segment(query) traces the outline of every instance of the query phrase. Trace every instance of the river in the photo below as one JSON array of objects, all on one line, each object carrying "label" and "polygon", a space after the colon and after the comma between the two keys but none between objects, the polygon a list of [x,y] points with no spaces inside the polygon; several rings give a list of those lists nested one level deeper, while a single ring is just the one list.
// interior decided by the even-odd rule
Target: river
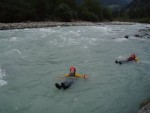
[{"label": "river", "polygon": [[[150,97],[150,39],[145,37],[141,38],[134,37],[135,34],[139,33],[139,29],[143,29],[150,26],[145,24],[134,24],[132,25],[114,25],[92,26],[77,26],[41,28],[8,30],[0,31],[0,113],[137,113],[139,109],[139,106],[143,100]],[[74,65],[77,69],[77,73],[84,74],[88,74],[89,78],[86,80],[79,78],[68,90],[59,90],[53,85],[57,82],[60,83],[64,79],[58,79],[59,76],[69,73],[69,67]],[[133,62],[121,65],[115,64],[115,60],[119,58],[127,58],[131,53],[135,53],[141,61],[139,63]],[[125,35],[130,35],[129,39],[124,38]]]}]

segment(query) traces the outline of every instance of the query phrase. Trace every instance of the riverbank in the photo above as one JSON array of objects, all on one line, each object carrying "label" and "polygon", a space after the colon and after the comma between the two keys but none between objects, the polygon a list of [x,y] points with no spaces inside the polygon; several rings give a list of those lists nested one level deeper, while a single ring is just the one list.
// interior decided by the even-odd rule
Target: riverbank
[{"label": "riverbank", "polygon": [[146,105],[141,109],[140,110],[138,113],[150,113],[150,103]]},{"label": "riverbank", "polygon": [[142,104],[141,102],[140,108],[141,108],[139,112],[137,113],[150,113],[150,98],[148,99],[146,99]]},{"label": "riverbank", "polygon": [[30,22],[14,23],[0,23],[0,30],[16,29],[32,28],[40,28],[49,27],[64,26],[86,26],[101,25],[131,25],[135,23],[131,22],[120,22],[116,21],[112,22],[90,22],[80,21],[82,22],[78,21],[80,22]]}]

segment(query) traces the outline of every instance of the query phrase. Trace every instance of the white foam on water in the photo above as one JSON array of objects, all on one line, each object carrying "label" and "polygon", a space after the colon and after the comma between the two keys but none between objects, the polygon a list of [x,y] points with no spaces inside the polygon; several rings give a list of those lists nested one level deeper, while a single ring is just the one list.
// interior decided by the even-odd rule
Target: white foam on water
[{"label": "white foam on water", "polygon": [[86,46],[84,46],[81,48],[87,49],[89,47],[85,45]]},{"label": "white foam on water", "polygon": [[114,27],[116,28],[112,28],[112,31],[117,32],[122,32],[126,29],[123,29],[119,27]]},{"label": "white foam on water", "polygon": [[62,41],[65,42],[67,41],[67,38],[62,35],[59,36]]},{"label": "white foam on water", "polygon": [[46,33],[51,34],[52,34],[56,32],[57,31],[50,28],[40,28],[39,31],[39,33],[43,33],[41,34],[45,33],[48,34]]},{"label": "white foam on water", "polygon": [[123,56],[119,56],[118,59],[123,60],[125,60],[127,58]]},{"label": "white foam on water", "polygon": [[101,26],[103,27],[99,27],[100,30],[106,33],[109,32],[113,31],[112,30],[110,27],[106,26]]},{"label": "white foam on water", "polygon": [[97,41],[97,38],[91,38],[91,41]]},{"label": "white foam on water", "polygon": [[23,56],[21,51],[18,49],[12,49],[8,51],[7,50],[4,54],[3,52],[3,57],[5,57],[7,59],[12,59],[10,60],[14,59],[23,58],[26,56]]},{"label": "white foam on water", "polygon": [[26,28],[24,29],[25,31],[30,30],[29,28]]},{"label": "white foam on water", "polygon": [[131,39],[137,39],[137,37],[133,36],[128,37]]},{"label": "white foam on water", "polygon": [[21,51],[17,49],[13,49],[12,51],[16,51],[16,52],[20,54],[18,55],[21,55],[22,57],[22,55]]},{"label": "white foam on water", "polygon": [[81,35],[77,32],[70,30],[69,32],[65,33],[65,35],[70,36],[79,36]]},{"label": "white foam on water", "polygon": [[46,36],[48,35],[44,34],[39,38],[46,38]]},{"label": "white foam on water", "polygon": [[5,71],[5,70],[1,68],[1,65],[0,67],[0,86],[6,85],[7,83],[8,82],[2,79],[6,76]]},{"label": "white foam on water", "polygon": [[76,31],[79,33],[85,33],[87,31],[83,28],[79,28],[81,29]]},{"label": "white foam on water", "polygon": [[52,40],[54,41],[51,40],[52,43],[53,41],[53,44],[58,44],[61,45],[59,44],[72,45],[76,45],[80,44],[83,40],[86,40],[86,38],[78,36],[76,36],[74,35],[78,35],[73,33],[75,32],[73,32],[72,36],[74,36],[76,37],[71,37],[64,35],[60,35],[59,37],[61,38],[57,39]]},{"label": "white foam on water", "polygon": [[79,41],[73,38],[69,38],[68,41],[68,45],[75,45],[79,44]]},{"label": "white foam on water", "polygon": [[[67,37],[63,35],[60,35],[60,41],[59,39],[55,39],[52,41],[51,39],[50,43],[54,45],[55,43],[55,45],[59,44],[59,45],[64,43],[66,45],[78,45],[82,43],[88,43],[86,44],[96,45],[94,44],[98,41],[105,41],[108,39],[97,38],[93,38],[89,37],[89,38],[81,36],[77,37]],[[85,46],[84,48],[86,48]]]},{"label": "white foam on water", "polygon": [[113,35],[117,35],[116,34],[115,32],[106,32],[105,31],[104,36],[107,35],[111,35],[109,36]]},{"label": "white foam on water", "polygon": [[9,41],[19,41],[17,39],[19,38],[17,37],[13,37],[9,39],[11,40]]},{"label": "white foam on water", "polygon": [[77,101],[77,97],[74,97],[73,100],[74,102]]},{"label": "white foam on water", "polygon": [[40,28],[39,31],[46,32],[50,32],[51,30],[51,28]]},{"label": "white foam on water", "polygon": [[82,31],[80,30],[76,31],[79,33]]},{"label": "white foam on water", "polygon": [[139,38],[134,36],[130,36],[129,39],[133,39],[140,40],[147,40],[147,38],[145,37]]},{"label": "white foam on water", "polygon": [[115,32],[112,32],[112,28],[108,26],[91,26],[93,27],[88,27],[90,28],[85,31],[89,32],[90,31],[92,33],[101,33],[101,35],[109,35]]},{"label": "white foam on water", "polygon": [[120,42],[123,41],[128,41],[128,39],[124,38],[117,38],[114,40]]},{"label": "white foam on water", "polygon": [[[81,32],[81,30],[76,31],[70,30],[70,31],[58,34],[58,37],[60,38],[51,38],[51,40],[49,42],[50,45],[55,46],[57,45],[58,46],[62,47],[66,45],[77,45],[83,43],[87,42],[86,43],[94,45],[95,43],[95,42],[99,41],[103,41],[107,40],[106,38],[104,39],[105,38],[95,37],[96,38],[90,37],[86,37],[82,36],[79,32]],[[110,30],[109,28],[105,27],[104,28],[104,29],[108,29],[105,31]],[[101,27],[97,27],[97,28],[101,28]],[[103,30],[103,26],[102,28]],[[102,29],[98,29],[100,30]]]},{"label": "white foam on water", "polygon": [[110,27],[108,26],[106,27],[102,27],[102,29],[101,29],[104,36],[107,35],[116,35],[118,31],[116,32],[117,31],[112,31],[114,30]]}]

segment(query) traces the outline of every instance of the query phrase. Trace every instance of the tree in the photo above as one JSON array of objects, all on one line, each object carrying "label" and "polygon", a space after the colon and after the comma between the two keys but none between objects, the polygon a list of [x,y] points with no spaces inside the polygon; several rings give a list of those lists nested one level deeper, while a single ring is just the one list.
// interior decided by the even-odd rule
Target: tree
[{"label": "tree", "polygon": [[112,20],[112,14],[111,9],[104,7],[103,10],[103,18],[108,20]]},{"label": "tree", "polygon": [[49,5],[47,1],[45,0],[37,0],[36,5],[35,3],[36,14],[37,16],[36,20],[43,20],[47,18],[48,17]]},{"label": "tree", "polygon": [[102,10],[101,5],[99,1],[100,0],[84,0],[83,4],[81,6],[79,11],[78,12],[80,18],[86,20],[91,21],[89,20],[93,21],[97,21],[102,20]]},{"label": "tree", "polygon": [[56,17],[61,21],[71,21],[72,17],[72,14],[70,9],[66,4],[62,3],[63,4],[60,4],[56,10]]}]

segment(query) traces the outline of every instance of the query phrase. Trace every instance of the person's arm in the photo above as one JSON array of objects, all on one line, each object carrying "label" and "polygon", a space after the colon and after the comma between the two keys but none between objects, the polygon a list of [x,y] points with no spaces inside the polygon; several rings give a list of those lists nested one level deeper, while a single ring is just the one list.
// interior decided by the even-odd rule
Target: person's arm
[{"label": "person's arm", "polygon": [[75,74],[76,77],[83,78],[88,78],[88,75]]},{"label": "person's arm", "polygon": [[140,62],[139,58],[137,56],[135,59],[136,62]]},{"label": "person's arm", "polygon": [[70,74],[66,74],[64,75],[59,77],[57,77],[61,79],[62,78],[68,77],[69,75]]},{"label": "person's arm", "polygon": [[70,74],[65,74],[64,77],[68,77],[69,75]]}]

